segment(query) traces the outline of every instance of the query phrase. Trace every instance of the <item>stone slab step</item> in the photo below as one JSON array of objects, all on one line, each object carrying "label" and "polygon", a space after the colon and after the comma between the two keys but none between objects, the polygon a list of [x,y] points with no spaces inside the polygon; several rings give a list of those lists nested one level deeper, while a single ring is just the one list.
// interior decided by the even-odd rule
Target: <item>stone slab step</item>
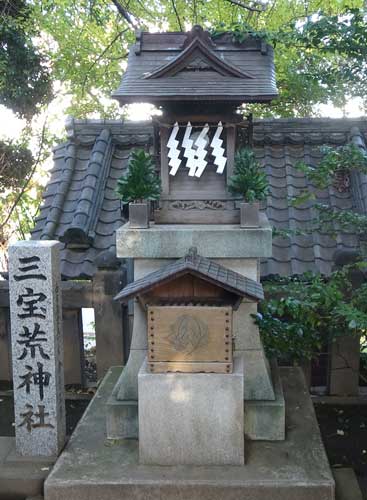
[{"label": "stone slab step", "polygon": [[52,468],[52,463],[44,459],[23,459],[15,456],[15,438],[11,437],[0,437],[0,500],[23,500],[30,496],[36,497],[43,493],[43,485],[45,480]]},{"label": "stone slab step", "polygon": [[354,471],[352,468],[333,468],[333,473],[336,485],[336,500],[363,500],[363,498],[361,490]]}]

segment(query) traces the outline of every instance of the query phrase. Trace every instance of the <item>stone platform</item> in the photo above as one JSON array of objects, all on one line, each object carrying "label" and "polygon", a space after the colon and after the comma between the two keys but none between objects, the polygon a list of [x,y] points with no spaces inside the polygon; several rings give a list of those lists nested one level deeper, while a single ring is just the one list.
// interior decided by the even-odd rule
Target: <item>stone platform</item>
[{"label": "stone platform", "polygon": [[36,496],[42,493],[44,481],[52,468],[55,459],[28,457],[17,457],[15,450],[15,437],[0,437],[0,500],[24,500],[25,497],[32,496]]},{"label": "stone platform", "polygon": [[115,367],[107,375],[76,429],[64,452],[60,456],[45,484],[45,500],[115,500],[119,499],[134,500],[224,500],[237,500],[241,498],[256,500],[335,500],[335,484],[325,453],[311,400],[300,368],[280,368],[286,404],[286,440],[277,442],[246,442],[246,466],[155,466],[139,465],[138,441],[134,439],[109,441],[105,438],[106,402],[122,369]]}]

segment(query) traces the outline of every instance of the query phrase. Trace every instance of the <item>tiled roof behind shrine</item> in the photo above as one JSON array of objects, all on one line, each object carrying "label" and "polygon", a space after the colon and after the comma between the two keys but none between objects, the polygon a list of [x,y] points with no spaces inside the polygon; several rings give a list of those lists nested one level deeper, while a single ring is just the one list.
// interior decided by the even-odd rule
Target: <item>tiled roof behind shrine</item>
[{"label": "tiled roof behind shrine", "polygon": [[[91,278],[96,270],[95,258],[105,250],[115,251],[115,230],[124,223],[120,202],[115,193],[116,181],[126,170],[130,153],[136,147],[150,148],[153,141],[153,129],[149,122],[89,121],[70,121],[67,126],[68,141],[54,149],[54,167],[43,197],[43,204],[32,235],[32,239],[58,239],[62,242],[61,261],[61,272],[65,279]],[[308,186],[303,174],[293,167],[300,160],[316,165],[322,156],[318,148],[323,144],[336,145],[346,144],[351,141],[366,152],[367,120],[337,119],[282,119],[254,121],[254,152],[264,166],[270,186],[265,209],[270,222],[275,227],[281,229],[308,229],[316,215],[310,205],[295,207],[290,203],[290,199]],[[333,265],[333,255],[337,249],[354,250],[359,246],[358,237],[352,233],[340,233],[334,238],[316,232],[303,236],[293,236],[289,238],[274,238],[272,258],[262,262],[262,277],[272,274],[291,275],[311,271],[329,274]],[[367,176],[354,172],[350,178],[339,179],[325,191],[315,191],[317,201],[330,205],[336,209],[353,209],[367,214]]]}]

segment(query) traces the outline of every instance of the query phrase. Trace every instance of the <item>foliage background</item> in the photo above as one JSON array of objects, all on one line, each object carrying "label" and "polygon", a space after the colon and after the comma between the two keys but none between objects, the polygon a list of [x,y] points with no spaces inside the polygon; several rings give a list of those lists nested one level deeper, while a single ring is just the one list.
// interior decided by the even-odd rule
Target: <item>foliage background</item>
[{"label": "foliage background", "polygon": [[186,30],[198,22],[214,33],[224,29],[231,29],[237,40],[246,37],[250,31],[255,36],[263,37],[275,46],[275,60],[280,97],[274,104],[262,106],[248,106],[244,112],[254,111],[255,116],[308,116],[317,115],[320,104],[329,102],[342,108],[349,98],[359,96],[366,106],[366,86],[367,34],[365,13],[362,0],[270,0],[263,3],[242,0],[153,0],[149,3],[142,0],[3,0],[0,4],[0,102],[24,120],[24,128],[20,136],[1,143],[1,178],[8,181],[1,193],[0,218],[0,243],[6,244],[12,236],[22,237],[27,231],[37,210],[40,192],[47,179],[45,163],[57,135],[58,141],[63,139],[56,122],[60,125],[68,114],[77,118],[98,117],[119,118],[125,113],[110,98],[110,94],[117,86],[125,68],[128,47],[134,40],[134,29],[165,30]]}]

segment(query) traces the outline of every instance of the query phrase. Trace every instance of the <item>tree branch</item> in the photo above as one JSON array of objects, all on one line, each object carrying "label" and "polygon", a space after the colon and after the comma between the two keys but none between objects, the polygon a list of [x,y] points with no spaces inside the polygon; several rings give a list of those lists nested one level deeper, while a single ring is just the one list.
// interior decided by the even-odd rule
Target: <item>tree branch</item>
[{"label": "tree branch", "polygon": [[264,6],[260,8],[253,7],[242,2],[237,0],[225,0],[228,2],[234,5],[238,6],[247,10],[251,12],[256,12],[260,13],[266,10],[266,6]]},{"label": "tree branch", "polygon": [[107,52],[109,50],[122,34],[129,30],[127,28],[116,34],[116,35],[113,39],[105,48],[93,62],[88,69],[85,75],[82,85],[83,93],[84,93],[86,83],[88,79],[89,75],[90,72],[93,68],[103,57]]},{"label": "tree branch", "polygon": [[179,25],[180,31],[184,31],[183,28],[178,12],[176,7],[175,2],[176,1],[172,0],[171,1],[177,20]]},{"label": "tree branch", "polygon": [[0,230],[3,230],[9,221],[12,215],[20,200],[24,194],[38,166],[41,160],[42,154],[44,147],[45,138],[46,130],[46,125],[48,117],[46,116],[42,127],[39,150],[38,153],[37,158],[28,178],[26,180],[14,202],[4,222],[0,223]]},{"label": "tree branch", "polygon": [[112,2],[115,6],[119,13],[128,23],[131,26],[135,29],[137,29],[139,26],[133,19],[130,14],[121,4],[118,0],[112,0]]}]

